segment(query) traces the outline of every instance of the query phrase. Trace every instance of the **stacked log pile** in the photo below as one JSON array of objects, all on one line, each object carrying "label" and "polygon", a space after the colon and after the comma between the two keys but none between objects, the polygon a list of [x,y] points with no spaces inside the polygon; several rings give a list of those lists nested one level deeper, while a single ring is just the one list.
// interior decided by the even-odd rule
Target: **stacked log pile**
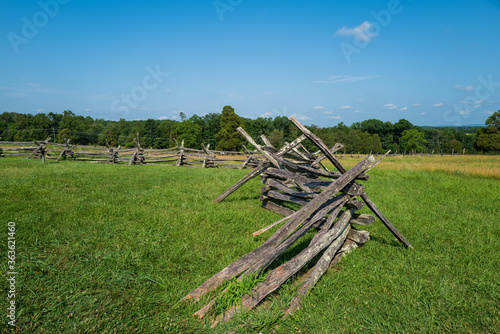
[{"label": "stacked log pile", "polygon": [[[296,274],[315,257],[321,254],[320,258],[308,273],[297,294],[285,311],[285,315],[291,314],[300,307],[301,301],[329,268],[337,263],[346,253],[369,239],[369,232],[357,230],[355,226],[372,224],[375,220],[374,216],[356,213],[366,204],[376,215],[405,246],[412,248],[408,242],[386,218],[369,198],[357,180],[369,180],[366,172],[379,163],[371,154],[348,171],[335,158],[332,152],[342,146],[338,144],[329,150],[323,142],[292,117],[291,121],[302,131],[303,135],[279,150],[274,149],[268,144],[261,146],[257,144],[240,128],[239,132],[267,158],[246,177],[239,181],[239,185],[260,174],[264,183],[262,199],[266,207],[286,217],[253,234],[258,235],[277,225],[283,225],[259,247],[232,263],[184,297],[184,300],[196,299],[217,288],[226,281],[235,278],[241,281],[245,277],[263,272],[279,259],[282,254],[295,245],[312,229],[316,229],[316,233],[308,243],[307,247],[288,261],[269,271],[264,280],[256,285],[251,292],[243,296],[240,302],[216,317],[213,326],[223,320],[228,322],[236,312],[253,309],[268,295],[277,289],[292,276]],[[294,150],[307,137],[317,146],[323,155],[318,157]],[[217,299],[224,295],[223,291],[193,315],[201,319],[212,311]],[[328,171],[319,162],[325,157],[330,160],[339,172]],[[233,186],[214,201],[218,203],[238,188]],[[283,156],[293,157],[295,161],[285,160]],[[292,203],[288,208],[285,203]]]}]

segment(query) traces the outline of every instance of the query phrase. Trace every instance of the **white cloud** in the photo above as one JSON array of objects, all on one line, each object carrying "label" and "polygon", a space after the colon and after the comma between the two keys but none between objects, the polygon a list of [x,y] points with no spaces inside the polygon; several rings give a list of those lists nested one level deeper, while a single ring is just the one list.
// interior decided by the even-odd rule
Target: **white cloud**
[{"label": "white cloud", "polygon": [[83,111],[88,112],[92,111],[91,110],[90,108],[87,108]]},{"label": "white cloud", "polygon": [[315,106],[311,109],[316,110],[324,109],[326,107],[324,106]]},{"label": "white cloud", "polygon": [[291,116],[295,117],[298,120],[303,120],[301,121],[310,120],[310,118],[304,115],[298,114],[292,114]]},{"label": "white cloud", "polygon": [[455,85],[454,88],[458,90],[461,90],[470,91],[474,90],[474,86],[472,85]]},{"label": "white cloud", "polygon": [[400,108],[400,111],[406,111],[407,110],[407,106]]},{"label": "white cloud", "polygon": [[471,111],[466,109],[467,110],[461,110],[459,111],[459,115],[467,115],[471,113]]},{"label": "white cloud", "polygon": [[365,100],[361,99],[357,101],[360,103],[363,103],[364,101]]},{"label": "white cloud", "polygon": [[367,42],[379,35],[372,32],[374,25],[367,20],[358,26],[352,28],[348,28],[345,26],[335,32],[334,36],[352,36],[361,42]]},{"label": "white cloud", "polygon": [[314,81],[314,83],[349,83],[367,80],[371,79],[375,79],[381,77],[380,75],[355,76],[341,75],[330,75],[326,80],[322,80]]},{"label": "white cloud", "polygon": [[384,109],[390,110],[394,110],[397,109],[397,106],[391,103],[387,104],[385,104],[384,107]]},{"label": "white cloud", "polygon": [[341,116],[336,115],[334,116],[330,116],[326,118],[330,119],[341,119]]},{"label": "white cloud", "polygon": [[474,108],[478,108],[481,107],[481,106],[484,101],[484,99],[480,100],[478,100],[474,101]]},{"label": "white cloud", "polygon": [[443,106],[443,103],[437,103],[432,105],[434,106],[432,107],[439,107]]},{"label": "white cloud", "polygon": [[342,110],[350,109],[353,108],[349,105],[343,105],[339,108]]},{"label": "white cloud", "polygon": [[181,118],[179,117],[181,116],[172,116],[172,119],[176,120]]},{"label": "white cloud", "polygon": [[483,114],[491,115],[494,113],[491,111],[484,111]]},{"label": "white cloud", "polygon": [[416,107],[422,106],[423,105],[419,103],[415,103],[411,106]]},{"label": "white cloud", "polygon": [[361,113],[363,112],[359,110],[355,110],[355,113]]},{"label": "white cloud", "polygon": [[321,114],[332,114],[332,112],[330,111],[326,111]]},{"label": "white cloud", "polygon": [[266,118],[274,116],[273,112],[268,112],[264,113],[260,115],[259,116],[259,117]]},{"label": "white cloud", "polygon": [[167,116],[161,116],[157,119],[160,120],[166,120],[170,118]]},{"label": "white cloud", "polygon": [[419,114],[421,115],[426,115],[426,112],[422,112],[422,113]]},{"label": "white cloud", "polygon": [[43,113],[44,111],[44,109],[37,109],[36,112],[39,113]]}]

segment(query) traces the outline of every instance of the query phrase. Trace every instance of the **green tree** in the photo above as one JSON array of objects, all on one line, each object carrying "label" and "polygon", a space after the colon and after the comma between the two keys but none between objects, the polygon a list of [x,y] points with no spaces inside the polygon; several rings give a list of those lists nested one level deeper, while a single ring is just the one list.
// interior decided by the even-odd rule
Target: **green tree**
[{"label": "green tree", "polygon": [[271,143],[275,148],[279,148],[283,146],[283,140],[284,136],[283,132],[277,129],[274,129],[269,136],[269,138],[268,138]]},{"label": "green tree", "polygon": [[190,121],[185,121],[173,124],[170,131],[170,145],[175,147],[175,143],[174,138],[178,141],[180,146],[182,140],[186,141],[183,146],[197,149],[201,148],[201,130],[200,126]]},{"label": "green tree", "polygon": [[424,134],[415,129],[408,129],[403,132],[402,135],[399,140],[402,151],[403,150],[410,151],[408,152],[415,151],[419,151],[423,149],[420,145],[426,143],[426,141],[424,137]]},{"label": "green tree", "polygon": [[489,116],[485,123],[486,125],[496,127],[499,131],[500,129],[500,110],[497,111],[490,116]]},{"label": "green tree", "polygon": [[217,150],[226,151],[235,151],[240,149],[240,148],[245,142],[244,138],[235,130],[239,127],[243,127],[243,122],[240,117],[236,114],[231,106],[225,106],[222,111],[221,121],[220,125],[222,129],[217,133],[216,137],[218,141]]},{"label": "green tree", "polygon": [[476,137],[474,143],[475,148],[484,152],[493,151],[500,151],[500,110],[490,116],[485,122],[487,126],[485,128],[481,128],[476,131]]},{"label": "green tree", "polygon": [[445,152],[448,153],[453,153],[451,152],[457,153],[461,153],[462,149],[462,144],[460,141],[453,139],[452,139],[445,144]]}]

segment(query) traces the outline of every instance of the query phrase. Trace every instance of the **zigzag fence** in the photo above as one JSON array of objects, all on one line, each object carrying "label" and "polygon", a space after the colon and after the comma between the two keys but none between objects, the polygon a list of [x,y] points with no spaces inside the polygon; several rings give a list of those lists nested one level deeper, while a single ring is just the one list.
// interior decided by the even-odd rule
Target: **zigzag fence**
[{"label": "zigzag fence", "polygon": [[199,150],[185,147],[183,141],[175,147],[164,149],[143,149],[136,139],[136,148],[122,148],[76,145],[70,145],[68,141],[63,144],[50,142],[50,137],[43,141],[25,142],[14,142],[0,141],[0,157],[23,158],[39,158],[45,163],[45,159],[52,159],[58,161],[62,159],[70,159],[76,161],[94,163],[123,164],[162,164],[180,166],[208,168],[216,168],[221,167],[241,169],[249,167],[254,168],[262,159],[260,153],[252,151],[234,152],[210,150],[208,145]]}]

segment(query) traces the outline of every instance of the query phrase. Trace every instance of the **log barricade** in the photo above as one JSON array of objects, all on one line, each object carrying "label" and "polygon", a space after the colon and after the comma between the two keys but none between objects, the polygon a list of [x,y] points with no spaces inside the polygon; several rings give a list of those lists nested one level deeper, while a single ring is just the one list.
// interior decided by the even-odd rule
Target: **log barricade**
[{"label": "log barricade", "polygon": [[[300,307],[301,302],[322,276],[346,254],[353,249],[362,245],[370,238],[368,232],[359,230],[355,227],[374,223],[376,219],[372,215],[356,213],[366,205],[406,247],[413,248],[408,242],[395,228],[368,197],[362,185],[356,180],[368,180],[367,172],[378,164],[389,152],[377,161],[371,154],[349,170],[345,169],[335,157],[334,153],[343,147],[339,143],[330,149],[316,136],[291,116],[290,121],[304,134],[293,142],[278,150],[271,146],[269,142],[263,138],[264,146],[258,145],[242,128],[237,129],[262,155],[265,159],[246,176],[213,201],[219,203],[253,177],[260,175],[264,185],[261,189],[261,200],[264,207],[285,217],[255,232],[254,236],[264,233],[274,227],[281,225],[261,246],[231,263],[185,296],[184,300],[198,300],[209,292],[216,289],[226,281],[233,279],[240,281],[249,275],[263,274],[263,278],[246,294],[240,300],[220,314],[213,317],[212,327],[223,321],[228,321],[238,312],[252,309],[293,275],[300,274],[303,267],[310,263],[314,267],[305,273],[303,282],[297,293],[284,312],[285,316],[293,313]],[[214,307],[219,299],[224,297],[225,289],[193,315],[201,319],[213,313]],[[290,247],[299,247],[300,243],[308,245],[290,260],[279,259]],[[299,143],[306,138],[313,142],[319,149],[318,154],[310,154]],[[337,168],[338,172],[330,172],[317,160],[322,158],[321,153]],[[266,270],[279,260],[272,270]],[[314,265],[314,258],[321,254]],[[312,237],[310,231],[316,232]]]}]

